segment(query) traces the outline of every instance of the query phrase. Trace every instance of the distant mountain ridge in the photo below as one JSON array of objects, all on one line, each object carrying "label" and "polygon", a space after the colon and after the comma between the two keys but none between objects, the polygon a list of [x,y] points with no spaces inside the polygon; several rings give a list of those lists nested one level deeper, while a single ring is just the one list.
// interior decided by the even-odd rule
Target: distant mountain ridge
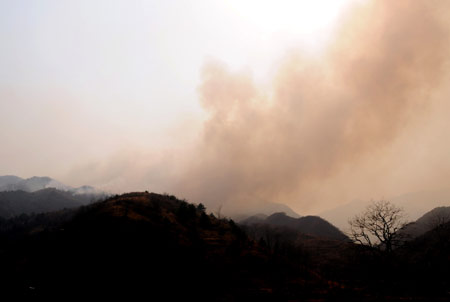
[{"label": "distant mountain ridge", "polygon": [[83,186],[76,188],[66,185],[56,180],[49,177],[42,177],[34,176],[30,178],[25,179],[12,175],[7,175],[5,176],[0,176],[0,192],[5,191],[16,191],[35,192],[43,189],[52,188],[57,189],[61,191],[67,191],[71,192],[75,194],[95,194],[104,193],[91,186]]},{"label": "distant mountain ridge", "polygon": [[0,192],[0,217],[5,218],[10,218],[24,214],[41,213],[60,210],[66,208],[73,208],[89,204],[94,201],[101,199],[104,195],[92,194],[74,194],[73,192],[63,191],[53,188],[44,189],[32,192],[28,192],[20,190],[16,191],[6,191]]},{"label": "distant mountain ridge", "polygon": [[302,217],[288,206],[282,203],[271,202],[265,201],[261,201],[261,202],[245,204],[238,208],[231,211],[226,211],[225,215],[229,215],[229,216],[236,221],[242,221],[248,218],[252,217],[265,216],[266,217],[275,213],[283,212],[288,216],[295,218]]},{"label": "distant mountain ridge", "polygon": [[286,227],[307,235],[337,240],[348,240],[348,237],[332,224],[318,216],[305,216],[297,218],[290,217],[283,212],[278,212],[266,217],[262,215],[256,215],[240,221],[240,224],[244,225],[259,224],[280,227]]},{"label": "distant mountain ridge", "polygon": [[5,176],[0,176],[0,217],[5,218],[9,218],[23,214],[41,213],[60,210],[66,208],[72,208],[82,206],[106,197],[107,194],[90,186],[84,186],[77,188],[71,187],[49,177],[41,177],[35,176],[27,179],[23,179],[13,175],[7,175]]}]

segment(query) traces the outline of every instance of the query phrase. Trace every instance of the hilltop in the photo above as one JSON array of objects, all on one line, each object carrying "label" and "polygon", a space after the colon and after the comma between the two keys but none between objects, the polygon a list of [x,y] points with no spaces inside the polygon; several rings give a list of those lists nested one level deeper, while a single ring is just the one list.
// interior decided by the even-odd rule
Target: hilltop
[{"label": "hilltop", "polygon": [[[162,295],[170,300],[188,297],[207,300],[231,300],[236,296],[257,299],[266,297],[279,298],[285,295],[276,283],[292,274],[297,274],[298,269],[288,268],[295,263],[282,257],[274,261],[270,251],[253,242],[232,220],[216,218],[213,214],[207,214],[203,206],[188,203],[173,196],[150,193],[128,193],[76,209],[27,217],[18,217],[0,224],[0,236],[2,243],[0,263],[5,270],[0,283],[4,292],[17,296],[55,297],[76,294],[82,296],[88,293],[107,297],[145,295],[152,297]],[[271,274],[280,270],[288,273],[276,282]],[[316,282],[323,282],[311,277]]]},{"label": "hilltop", "polygon": [[[4,298],[62,299],[91,297],[100,299],[121,298],[129,299],[162,297],[166,300],[224,301],[326,301],[375,301],[388,296],[390,300],[439,299],[448,298],[447,292],[448,276],[441,270],[448,267],[448,245],[443,240],[448,233],[431,231],[410,242],[387,257],[375,250],[368,249],[345,240],[332,239],[319,235],[324,222],[308,224],[311,230],[318,229],[315,235],[300,232],[288,225],[298,223],[302,218],[287,218],[281,213],[261,219],[273,222],[254,229],[236,224],[233,220],[208,213],[203,205],[190,203],[172,196],[145,192],[119,195],[89,205],[47,213],[23,215],[0,221],[0,263],[2,270],[0,289]],[[439,255],[430,261],[430,255]],[[291,221],[286,226],[282,221]],[[415,264],[417,258],[422,264]]]},{"label": "hilltop", "polygon": [[241,221],[239,223],[243,225],[257,227],[263,225],[267,225],[275,227],[285,227],[303,234],[323,238],[334,240],[340,240],[345,241],[349,238],[337,228],[327,221],[318,216],[307,216],[296,218],[288,216],[283,212],[278,213],[274,213],[270,216],[260,215],[255,215]]},{"label": "hilltop", "polygon": [[450,207],[437,207],[426,213],[414,222],[407,225],[401,230],[402,235],[408,239],[412,239],[420,236],[436,228],[441,226],[450,221]]}]

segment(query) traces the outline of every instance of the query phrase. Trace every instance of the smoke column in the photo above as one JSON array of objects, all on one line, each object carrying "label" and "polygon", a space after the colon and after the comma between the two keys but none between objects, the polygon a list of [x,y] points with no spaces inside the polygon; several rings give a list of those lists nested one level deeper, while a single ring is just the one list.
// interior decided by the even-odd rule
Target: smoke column
[{"label": "smoke column", "polygon": [[[314,201],[316,192],[333,191],[325,184],[346,169],[357,169],[359,163],[367,168],[376,167],[378,160],[400,135],[404,135],[420,117],[426,114],[433,102],[434,92],[441,86],[448,71],[450,1],[386,1],[382,0],[359,4],[343,17],[333,39],[321,55],[313,56],[295,52],[285,58],[271,85],[269,95],[263,92],[248,74],[229,71],[222,63],[211,61],[202,68],[202,82],[199,88],[200,101],[209,116],[203,127],[202,141],[196,148],[188,167],[177,183],[176,190],[194,201],[204,201],[213,208],[222,204],[231,211],[245,204],[256,204],[263,200],[292,203],[302,206]],[[347,184],[351,191],[352,179]]]}]

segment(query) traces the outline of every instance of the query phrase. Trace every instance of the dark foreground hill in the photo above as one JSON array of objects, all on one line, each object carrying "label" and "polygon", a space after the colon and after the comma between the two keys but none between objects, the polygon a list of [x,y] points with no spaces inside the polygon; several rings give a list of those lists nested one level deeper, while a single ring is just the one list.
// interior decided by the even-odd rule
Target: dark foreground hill
[{"label": "dark foreground hill", "polygon": [[[285,279],[292,275],[297,275],[300,270],[305,274],[297,260],[289,261],[280,255],[279,259],[273,258],[268,250],[260,247],[249,239],[231,220],[219,219],[205,213],[204,208],[178,200],[173,196],[166,196],[150,193],[130,193],[75,210],[66,210],[61,212],[19,217],[5,222],[0,227],[0,245],[2,276],[0,282],[3,295],[18,297],[57,298],[63,299],[75,296],[82,297],[93,296],[107,298],[123,296],[128,298],[142,296],[149,300],[159,297],[163,300],[188,299],[214,301],[231,301],[239,297],[245,300],[263,299],[282,300],[293,294],[282,291]],[[310,281],[328,286],[326,282],[312,276]],[[308,293],[296,289],[299,297]]]},{"label": "dark foreground hill", "polygon": [[[447,245],[442,245],[441,239],[446,237],[446,232],[432,240],[415,241],[389,256],[343,241],[336,241],[304,234],[299,240],[298,233],[279,225],[275,231],[266,234],[275,236],[253,240],[232,220],[220,219],[206,213],[203,206],[191,204],[171,196],[151,193],[129,193],[79,208],[29,216],[22,215],[9,220],[0,221],[0,292],[5,301],[22,299],[41,300],[45,298],[53,300],[84,299],[114,299],[162,301],[378,301],[382,300],[443,301],[448,298],[449,278],[438,266],[427,267],[428,255],[440,248],[441,267],[448,267]],[[282,234],[285,240],[276,240]],[[420,258],[421,266],[414,262]],[[422,243],[427,246],[419,250]]]}]

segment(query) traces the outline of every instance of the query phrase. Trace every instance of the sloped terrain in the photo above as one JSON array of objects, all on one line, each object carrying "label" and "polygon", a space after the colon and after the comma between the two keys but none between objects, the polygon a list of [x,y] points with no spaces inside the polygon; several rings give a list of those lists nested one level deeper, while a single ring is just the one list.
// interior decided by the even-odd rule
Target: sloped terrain
[{"label": "sloped terrain", "polygon": [[407,239],[413,239],[418,237],[433,229],[442,225],[450,221],[450,207],[437,207],[432,210],[426,213],[414,222],[410,223],[401,230],[402,235]]},{"label": "sloped terrain", "polygon": [[102,299],[210,301],[432,301],[444,301],[449,298],[448,257],[448,232],[447,227],[427,233],[389,255],[353,244],[345,240],[336,240],[299,232],[285,225],[268,225],[252,229],[247,226],[242,228],[227,218],[219,219],[207,213],[202,205],[191,204],[174,196],[149,193],[129,193],[75,209],[32,215],[21,215],[8,220],[0,220],[0,265],[2,269],[0,288],[4,300],[33,299]]},{"label": "sloped terrain", "polygon": [[[283,280],[302,271],[296,261],[289,261],[282,257],[274,259],[269,251],[250,240],[233,221],[206,214],[203,208],[177,199],[173,196],[166,196],[150,193],[129,193],[74,210],[68,210],[57,213],[43,214],[26,219],[4,222],[1,231],[1,264],[5,272],[0,283],[4,292],[14,296],[59,297],[95,295],[99,297],[138,296],[151,297],[162,296],[169,300],[189,297],[198,300],[232,300],[236,297],[248,297],[245,299],[277,299],[293,293],[283,293],[281,284],[287,284]],[[322,283],[318,278],[310,278],[315,282]]]}]

